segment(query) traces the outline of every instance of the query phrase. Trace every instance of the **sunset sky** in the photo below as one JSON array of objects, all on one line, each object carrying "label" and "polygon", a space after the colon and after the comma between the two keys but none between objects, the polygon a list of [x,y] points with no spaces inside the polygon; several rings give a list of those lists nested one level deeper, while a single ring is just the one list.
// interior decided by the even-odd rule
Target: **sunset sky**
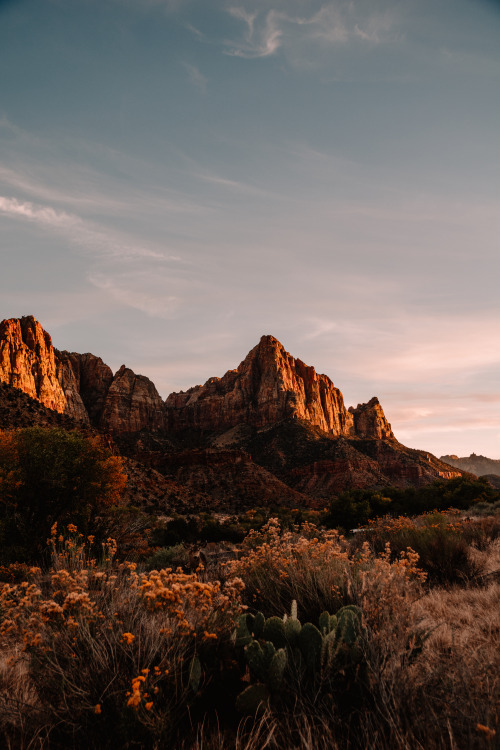
[{"label": "sunset sky", "polygon": [[500,1],[487,0],[0,0],[0,319],[33,314],[51,334],[57,348],[97,354],[115,370],[123,363],[152,379],[163,397],[236,367],[264,333],[276,336],[290,353],[330,376],[351,406],[378,395],[397,438],[406,445],[436,453],[500,455]]}]

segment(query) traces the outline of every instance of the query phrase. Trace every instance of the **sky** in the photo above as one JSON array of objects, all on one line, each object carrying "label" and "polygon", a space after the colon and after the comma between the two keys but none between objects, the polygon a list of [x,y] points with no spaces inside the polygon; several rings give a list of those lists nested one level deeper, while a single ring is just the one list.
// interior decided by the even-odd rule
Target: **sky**
[{"label": "sky", "polygon": [[123,363],[152,380],[163,397],[236,367],[263,334],[272,334],[294,355],[330,377],[351,406],[377,395],[399,441],[438,455],[478,453],[500,459],[500,2],[492,0],[48,0],[0,0],[0,319],[33,314],[51,334],[56,348],[97,354],[115,370]]}]

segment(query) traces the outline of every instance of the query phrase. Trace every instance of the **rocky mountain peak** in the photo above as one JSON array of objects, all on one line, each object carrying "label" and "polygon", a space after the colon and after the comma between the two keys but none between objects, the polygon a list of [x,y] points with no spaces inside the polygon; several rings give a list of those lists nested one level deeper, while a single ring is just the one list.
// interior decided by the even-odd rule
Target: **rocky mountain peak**
[{"label": "rocky mountain peak", "polygon": [[137,432],[144,429],[177,432],[196,430],[202,433],[220,433],[240,425],[246,425],[259,429],[287,420],[302,420],[334,437],[355,437],[392,440],[394,436],[377,399],[347,410],[340,391],[326,375],[318,374],[313,367],[292,356],[273,335],[264,335],[236,369],[227,371],[223,377],[211,377],[205,383],[183,392],[173,393],[163,402],[154,385],[147,377],[136,374],[123,364],[115,374],[101,359],[90,353],[82,354],[54,349],[50,336],[32,315],[24,318],[7,320],[0,324],[0,380],[25,392],[49,408],[115,433]]},{"label": "rocky mountain peak", "polygon": [[66,390],[61,382],[62,370],[53,347],[51,337],[33,316],[26,316],[19,319],[8,319],[0,322],[0,381],[19,389],[49,408],[61,413],[67,413],[73,417],[86,420],[86,412],[74,383],[71,371],[66,373]]},{"label": "rocky mountain peak", "polygon": [[357,410],[347,410],[340,391],[326,375],[316,373],[315,369],[287,352],[282,344],[273,336],[265,334],[235,370],[230,370],[221,378],[211,378],[202,386],[197,386],[184,392],[170,394],[166,401],[168,428],[174,432],[190,429],[212,432],[221,432],[245,423],[259,429],[287,419],[303,420],[333,436],[357,437],[370,437],[381,439],[395,439],[376,398],[368,405],[360,405]]}]

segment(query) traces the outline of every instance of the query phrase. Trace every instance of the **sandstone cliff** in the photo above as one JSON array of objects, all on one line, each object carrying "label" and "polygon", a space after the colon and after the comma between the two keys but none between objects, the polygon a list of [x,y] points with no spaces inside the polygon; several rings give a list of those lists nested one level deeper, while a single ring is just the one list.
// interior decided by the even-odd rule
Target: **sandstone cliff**
[{"label": "sandstone cliff", "polygon": [[123,364],[115,375],[106,395],[99,425],[106,430],[119,433],[139,431],[143,429],[156,430],[165,430],[165,414],[163,402],[154,385],[149,379],[141,375],[137,375]]},{"label": "sandstone cliff", "polygon": [[230,429],[240,424],[245,424],[260,428],[288,419],[303,420],[333,436],[368,437],[379,439],[395,439],[377,398],[365,405],[361,405],[355,410],[347,410],[340,391],[326,375],[316,373],[314,368],[291,356],[273,336],[263,336],[257,346],[251,351],[236,370],[230,370],[221,378],[211,378],[202,386],[197,386],[185,392],[173,393],[166,400],[168,430],[175,432],[191,429],[207,432],[218,432]]},{"label": "sandstone cliff", "polygon": [[136,432],[142,429],[161,430],[165,428],[165,411],[163,403],[153,384],[148,378],[134,373],[124,366],[113,376],[111,369],[98,357],[91,354],[78,354],[54,349],[50,336],[32,316],[9,320],[0,323],[0,381],[17,388],[38,401],[48,408],[83,422],[116,433]]},{"label": "sandstone cliff", "polygon": [[66,367],[57,359],[50,336],[31,315],[23,318],[5,320],[0,323],[0,381],[19,389],[42,403],[46,407],[84,421],[88,421],[87,413],[78,392],[73,372],[70,367]]}]

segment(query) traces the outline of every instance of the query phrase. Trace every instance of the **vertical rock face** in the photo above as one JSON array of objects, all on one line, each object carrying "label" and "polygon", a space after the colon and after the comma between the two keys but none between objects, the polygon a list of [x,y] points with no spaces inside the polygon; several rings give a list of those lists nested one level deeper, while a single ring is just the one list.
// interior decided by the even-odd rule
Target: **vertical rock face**
[{"label": "vertical rock face", "polygon": [[18,319],[4,320],[0,325],[0,380],[23,391],[30,396],[37,399],[45,406],[61,413],[66,413],[77,419],[87,419],[86,412],[78,392],[71,369],[61,367],[56,357],[50,336],[31,315]]},{"label": "vertical rock face", "polygon": [[303,420],[334,437],[356,437],[393,441],[394,436],[377,399],[347,410],[340,391],[326,375],[316,373],[315,369],[292,357],[273,336],[263,336],[235,371],[230,369],[222,378],[212,377],[202,386],[197,386],[185,392],[172,393],[164,404],[155,387],[149,379],[122,366],[114,376],[111,370],[100,358],[90,354],[80,354],[54,350],[49,335],[33,317],[5,320],[0,325],[0,380],[25,392],[49,408],[115,433],[136,432],[145,429],[178,432],[188,429],[202,432],[219,433],[242,424],[260,428],[287,420]]},{"label": "vertical rock face", "polygon": [[350,407],[349,411],[351,412],[354,422],[354,432],[357,437],[364,438],[388,440],[394,440],[395,438],[390,425],[386,419],[378,398],[374,397],[368,403],[358,405],[357,408]]},{"label": "vertical rock face", "polygon": [[317,374],[315,369],[292,357],[273,336],[263,336],[258,344],[247,356],[236,370],[228,371],[223,378],[211,378],[202,386],[197,386],[185,392],[171,394],[166,400],[168,429],[175,431],[190,428],[208,431],[218,431],[228,429],[242,423],[249,424],[259,428],[287,419],[299,419],[304,420],[334,436],[356,437],[357,433],[355,423],[355,412],[359,414],[358,422],[361,437],[393,437],[382,410],[376,399],[357,410],[348,411],[345,407],[341,393],[326,375]]},{"label": "vertical rock face", "polygon": [[101,419],[107,394],[113,380],[113,371],[98,357],[89,353],[84,354],[62,351],[56,353],[60,361],[69,365],[73,372],[76,380],[78,391],[92,424],[98,425]]},{"label": "vertical rock face", "polygon": [[120,433],[129,432],[135,432],[145,428],[156,430],[165,429],[165,419],[164,404],[153,383],[145,376],[137,375],[123,364],[116,374],[107,392],[102,413],[100,419],[100,426],[107,430]]}]

